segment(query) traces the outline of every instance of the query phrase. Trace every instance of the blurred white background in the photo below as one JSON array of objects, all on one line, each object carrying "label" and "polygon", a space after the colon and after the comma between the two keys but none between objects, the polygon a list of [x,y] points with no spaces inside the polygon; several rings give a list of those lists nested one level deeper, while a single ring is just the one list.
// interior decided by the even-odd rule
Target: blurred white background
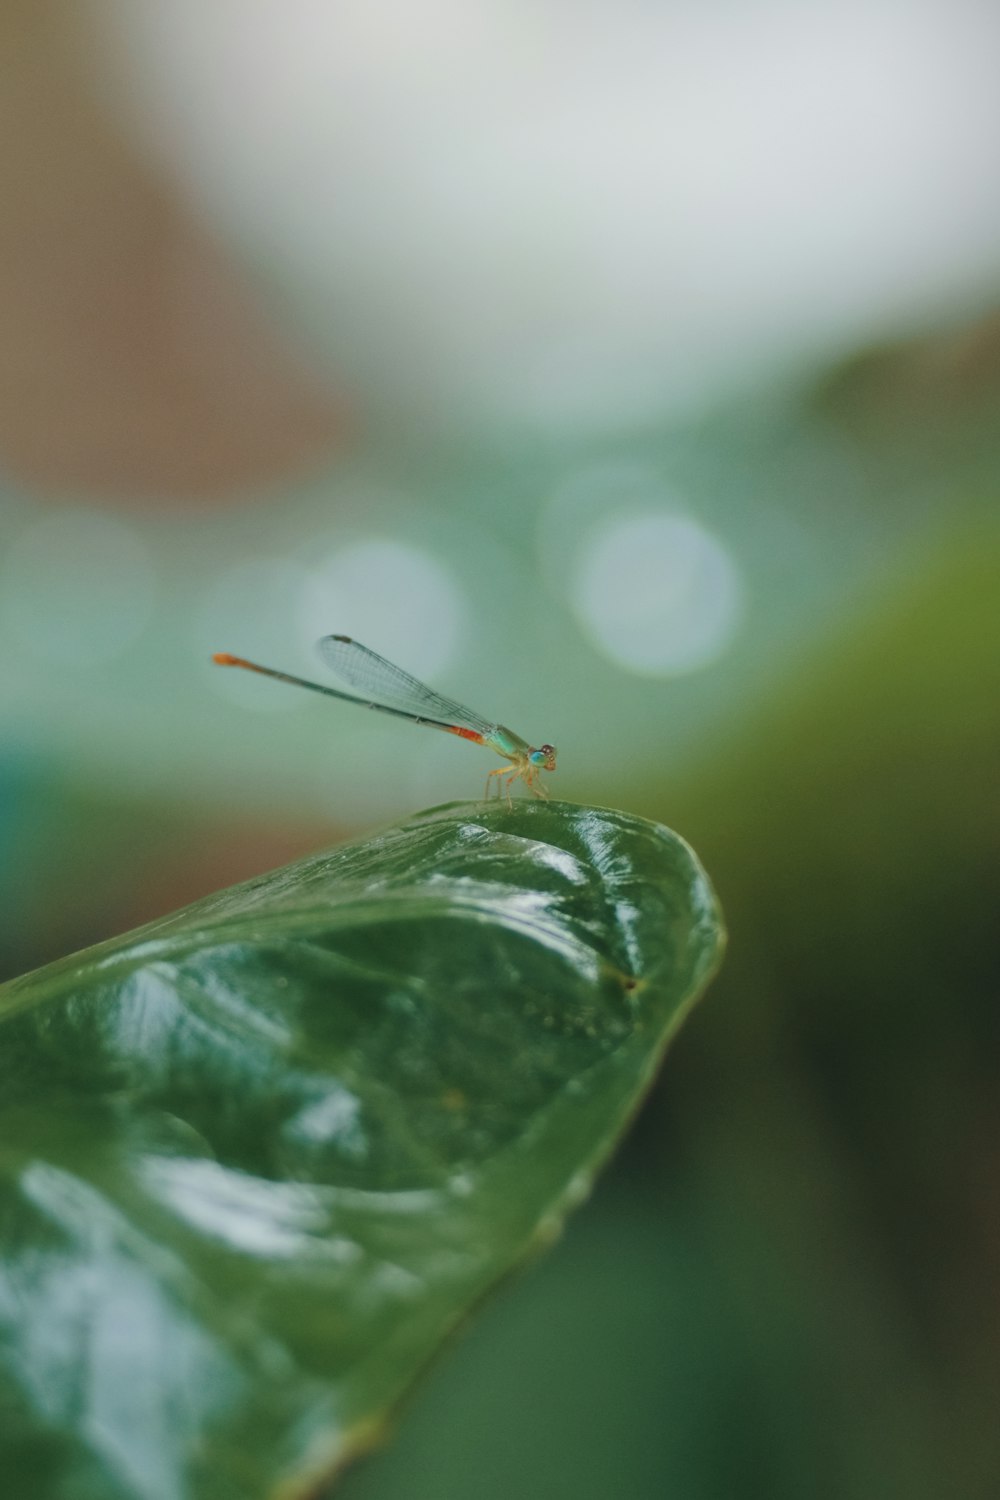
[{"label": "blurred white background", "polygon": [[1000,254],[1000,10],[984,0],[745,0],[699,4],[617,0],[581,5],[559,0],[285,0],[113,0],[104,13],[118,49],[118,82],[149,142],[196,195],[201,212],[308,308],[311,333],[387,401],[441,424],[615,425],[697,407],[764,375],[797,372],[865,341],[970,310],[997,291]]}]

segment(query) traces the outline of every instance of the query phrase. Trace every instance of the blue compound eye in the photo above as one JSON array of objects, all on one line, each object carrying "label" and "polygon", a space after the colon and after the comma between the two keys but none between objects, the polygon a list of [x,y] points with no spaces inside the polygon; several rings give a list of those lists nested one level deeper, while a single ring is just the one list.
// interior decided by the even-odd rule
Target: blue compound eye
[{"label": "blue compound eye", "polygon": [[546,754],[541,749],[535,749],[530,752],[529,758],[534,765],[544,765],[547,758]]}]

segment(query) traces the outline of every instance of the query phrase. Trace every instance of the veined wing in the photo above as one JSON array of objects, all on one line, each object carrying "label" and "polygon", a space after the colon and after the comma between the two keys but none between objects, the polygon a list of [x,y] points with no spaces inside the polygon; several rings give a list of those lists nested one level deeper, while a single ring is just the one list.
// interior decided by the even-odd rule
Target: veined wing
[{"label": "veined wing", "polygon": [[330,635],[318,641],[318,649],[326,665],[366,701],[377,701],[419,718],[465,727],[486,738],[492,737],[500,727],[494,722],[487,720],[458,702],[439,694],[400,668],[358,642],[345,636]]}]

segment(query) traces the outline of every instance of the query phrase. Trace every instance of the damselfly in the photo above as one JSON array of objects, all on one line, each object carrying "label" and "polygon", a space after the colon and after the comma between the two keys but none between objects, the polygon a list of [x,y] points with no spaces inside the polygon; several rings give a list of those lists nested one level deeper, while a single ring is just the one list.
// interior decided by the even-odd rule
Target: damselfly
[{"label": "damselfly", "polygon": [[488,798],[495,777],[499,797],[502,787],[510,801],[511,786],[521,779],[535,796],[548,797],[548,793],[538,779],[541,771],[556,770],[556,749],[550,744],[533,747],[505,726],[487,720],[457,702],[439,694],[381,656],[352,639],[341,635],[329,635],[320,640],[317,647],[327,666],[356,692],[351,695],[227,653],[214,654],[214,663],[242,668],[271,678],[454,734],[492,749],[511,764],[489,771],[485,790]]}]

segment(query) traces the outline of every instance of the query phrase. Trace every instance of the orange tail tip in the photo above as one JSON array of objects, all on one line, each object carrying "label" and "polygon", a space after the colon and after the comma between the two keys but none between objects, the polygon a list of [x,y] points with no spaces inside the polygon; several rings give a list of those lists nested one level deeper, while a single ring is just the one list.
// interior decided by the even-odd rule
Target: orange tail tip
[{"label": "orange tail tip", "polygon": [[215,653],[212,658],[213,662],[220,665],[231,666],[242,665],[241,659],[231,654],[222,652],[223,653]]}]

